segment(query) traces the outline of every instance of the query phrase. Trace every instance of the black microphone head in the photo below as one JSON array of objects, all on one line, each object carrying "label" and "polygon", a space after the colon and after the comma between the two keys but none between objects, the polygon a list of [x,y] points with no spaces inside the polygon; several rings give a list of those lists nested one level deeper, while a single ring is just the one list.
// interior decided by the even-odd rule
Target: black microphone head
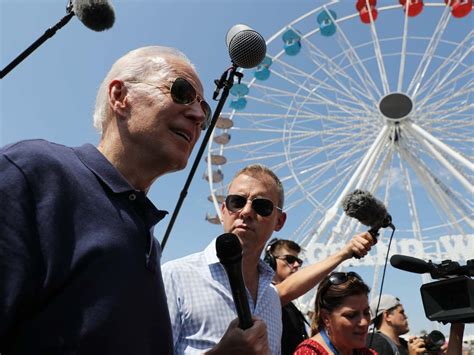
[{"label": "black microphone head", "polygon": [[367,191],[357,189],[345,196],[342,202],[342,207],[345,213],[350,217],[356,218],[358,220],[364,225],[372,227],[372,226],[387,227],[391,222],[391,217],[388,213],[383,203],[377,199]]},{"label": "black microphone head", "polygon": [[226,42],[229,49],[229,54],[232,61],[236,66],[244,68],[251,68],[255,67],[261,63],[265,57],[266,53],[266,44],[264,38],[257,32],[245,25],[241,24],[236,24],[228,32],[226,36]]},{"label": "black microphone head", "polygon": [[224,233],[217,238],[216,243],[216,254],[220,262],[225,265],[232,264],[241,260],[242,256],[242,247],[238,238],[235,234],[231,233]]},{"label": "black microphone head", "polygon": [[115,15],[114,10],[111,4],[108,0],[75,0],[73,3],[73,10],[75,14],[84,25],[89,28],[95,31],[102,31],[111,28],[114,23],[115,19]]},{"label": "black microphone head", "polygon": [[408,256],[396,254],[392,256],[390,260],[390,264],[394,267],[398,269],[414,273],[418,273],[421,274],[431,272],[432,269],[431,264],[420,259]]}]

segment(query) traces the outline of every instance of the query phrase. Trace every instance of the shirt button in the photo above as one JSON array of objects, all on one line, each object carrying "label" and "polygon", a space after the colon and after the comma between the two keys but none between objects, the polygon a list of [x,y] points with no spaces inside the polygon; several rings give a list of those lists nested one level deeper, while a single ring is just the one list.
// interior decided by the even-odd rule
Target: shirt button
[{"label": "shirt button", "polygon": [[132,201],[136,200],[136,194],[132,193],[129,195],[129,200]]}]

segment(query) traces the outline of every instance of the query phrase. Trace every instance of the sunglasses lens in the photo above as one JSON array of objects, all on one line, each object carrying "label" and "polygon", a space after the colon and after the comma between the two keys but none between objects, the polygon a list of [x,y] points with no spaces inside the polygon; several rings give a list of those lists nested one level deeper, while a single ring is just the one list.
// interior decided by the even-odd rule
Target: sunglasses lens
[{"label": "sunglasses lens", "polygon": [[285,258],[288,263],[290,264],[294,264],[296,262],[301,266],[303,262],[302,260],[295,256],[291,255],[287,255]]},{"label": "sunglasses lens", "polygon": [[[197,94],[195,89],[192,84],[187,81],[185,78],[176,78],[171,87],[171,97],[175,103],[180,104],[188,105],[194,102],[197,98]],[[212,111],[208,103],[202,99],[200,99],[200,104],[203,111],[205,115],[205,120],[200,127],[204,130],[208,128],[211,122],[212,118]]]},{"label": "sunglasses lens", "polygon": [[[273,212],[274,206],[272,201],[267,199],[261,198],[256,199],[252,200],[252,207],[255,212],[261,216],[265,217],[269,216]],[[239,195],[228,195],[225,200],[226,208],[232,212],[236,212],[240,210],[245,206],[247,202],[247,198]]]},{"label": "sunglasses lens", "polygon": [[270,216],[273,211],[274,205],[273,207],[273,202],[267,199],[260,198],[258,199],[254,199],[252,202],[252,206],[255,211],[260,215],[264,217]]},{"label": "sunglasses lens", "polygon": [[228,195],[225,202],[226,206],[227,209],[232,212],[235,212],[241,209],[245,206],[246,202],[247,201],[245,197],[238,195]]},{"label": "sunglasses lens", "polygon": [[177,78],[173,83],[171,87],[171,96],[174,102],[180,104],[184,104],[186,105],[191,103],[195,100],[196,96],[196,92],[193,86],[186,80],[182,78]]},{"label": "sunglasses lens", "polygon": [[207,102],[203,100],[202,100],[200,104],[201,104],[201,107],[205,115],[205,120],[202,124],[201,128],[204,130],[208,128],[210,126],[212,118],[212,112],[211,108]]},{"label": "sunglasses lens", "polygon": [[344,283],[348,281],[349,277],[353,277],[358,279],[358,280],[362,281],[362,278],[357,273],[353,272],[347,272],[349,273],[341,272],[333,272],[329,278],[330,283],[334,285],[339,285]]}]

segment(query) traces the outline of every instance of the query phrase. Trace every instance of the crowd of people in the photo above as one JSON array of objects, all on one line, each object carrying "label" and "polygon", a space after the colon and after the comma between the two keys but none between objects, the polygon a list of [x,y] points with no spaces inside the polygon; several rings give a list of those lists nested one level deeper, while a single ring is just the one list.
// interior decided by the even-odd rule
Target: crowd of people
[{"label": "crowd of people", "polygon": [[[393,296],[383,295],[376,315],[368,299],[369,288],[356,272],[333,272],[342,262],[356,256],[364,258],[376,241],[368,232],[357,234],[340,250],[317,263],[302,268],[301,247],[291,240],[271,239],[274,231],[280,231],[285,226],[284,191],[280,179],[267,167],[259,165],[244,166],[233,178],[221,207],[223,232],[236,234],[242,248],[242,272],[253,320],[251,328],[240,329],[229,280],[216,255],[215,239],[203,251],[160,265],[160,248],[153,234],[153,227],[166,216],[166,212],[156,208],[146,195],[154,181],[163,175],[183,169],[201,132],[208,128],[212,114],[196,70],[187,57],[176,49],[154,46],[132,50],[114,63],[98,90],[93,124],[102,134],[98,146],[69,147],[42,140],[21,141],[0,149],[0,193],[2,204],[0,211],[0,354],[205,354],[389,354],[422,353],[423,339],[415,338],[405,341],[398,337],[409,330],[402,304]],[[292,302],[318,285],[311,321]],[[463,328],[457,325],[452,328],[452,341],[443,351],[454,355],[458,349]],[[372,321],[377,329],[370,344],[369,326]]]}]

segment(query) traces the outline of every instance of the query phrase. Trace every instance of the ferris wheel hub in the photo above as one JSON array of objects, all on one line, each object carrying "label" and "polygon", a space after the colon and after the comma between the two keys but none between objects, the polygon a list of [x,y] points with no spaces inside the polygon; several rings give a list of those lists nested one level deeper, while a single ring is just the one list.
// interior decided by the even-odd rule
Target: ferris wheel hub
[{"label": "ferris wheel hub", "polygon": [[413,102],[410,97],[403,93],[390,93],[382,98],[379,103],[379,110],[389,121],[396,122],[400,121],[408,116],[412,110],[413,106]]}]

